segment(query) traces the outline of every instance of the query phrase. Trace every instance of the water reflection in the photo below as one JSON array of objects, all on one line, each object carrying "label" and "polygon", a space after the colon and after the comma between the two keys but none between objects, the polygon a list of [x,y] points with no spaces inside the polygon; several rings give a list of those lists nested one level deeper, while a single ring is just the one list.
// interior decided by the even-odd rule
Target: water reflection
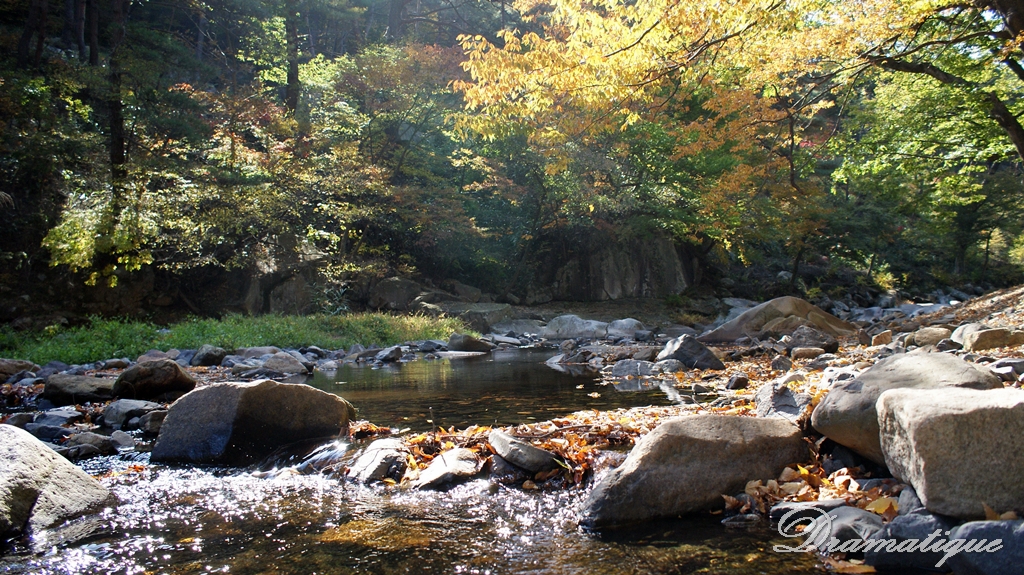
[{"label": "water reflection", "polygon": [[363,366],[343,365],[333,374],[316,373],[308,383],[323,390],[341,395],[358,408],[360,418],[379,424],[424,431],[431,428],[430,418],[438,426],[463,428],[472,425],[509,425],[532,420],[544,420],[585,409],[603,410],[644,405],[668,405],[675,403],[656,387],[637,393],[619,393],[610,386],[602,386],[596,372],[589,372],[576,376],[550,369],[543,362],[555,353],[551,350],[515,350],[457,359],[422,360],[375,369]]}]

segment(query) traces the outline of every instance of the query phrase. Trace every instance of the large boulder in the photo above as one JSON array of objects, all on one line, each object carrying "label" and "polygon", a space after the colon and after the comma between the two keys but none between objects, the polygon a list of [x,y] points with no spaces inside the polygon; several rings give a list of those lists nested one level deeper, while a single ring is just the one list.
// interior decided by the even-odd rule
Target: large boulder
[{"label": "large boulder", "polygon": [[65,521],[99,509],[111,499],[111,493],[92,477],[25,431],[12,426],[0,424],[0,538],[5,539],[28,530],[36,531],[57,525]]},{"label": "large boulder", "polygon": [[512,316],[512,309],[509,304],[489,303],[475,303],[444,302],[437,304],[437,308],[446,315],[459,318],[474,330],[484,334],[492,330],[491,326],[509,320]]},{"label": "large boulder", "polygon": [[585,320],[575,315],[570,314],[555,317],[542,329],[540,334],[543,338],[556,340],[560,339],[583,338],[593,339],[606,337],[608,332],[608,323],[592,320]]},{"label": "large boulder", "polygon": [[[730,342],[745,336],[754,336],[760,333],[769,322],[778,318],[793,317],[806,320],[806,324],[835,337],[857,333],[857,326],[842,320],[799,298],[788,296],[784,296],[761,304],[744,312],[734,319],[711,331],[700,336],[700,340],[706,342]],[[800,321],[793,328],[799,327]],[[776,324],[775,329],[780,328]]]},{"label": "large boulder", "polygon": [[354,408],[342,398],[303,384],[282,384],[267,379],[251,382],[232,382],[218,383],[194,390],[172,404],[162,425],[152,452],[151,460],[202,463],[244,464],[265,456],[280,447],[294,442],[338,435],[347,431],[349,421],[355,416]]},{"label": "large boulder", "polygon": [[264,361],[263,366],[265,369],[288,374],[306,374],[308,371],[305,365],[295,357],[288,352],[282,351],[272,355]]},{"label": "large boulder", "polygon": [[391,277],[380,281],[371,290],[368,304],[370,308],[397,311],[404,311],[408,309],[410,303],[423,290],[419,284],[409,279],[398,277]]},{"label": "large boulder", "polygon": [[617,337],[633,339],[637,331],[641,331],[645,330],[645,325],[638,320],[630,318],[611,321],[607,326],[607,337]]},{"label": "large boulder", "polygon": [[886,464],[894,476],[911,484],[925,507],[934,513],[969,519],[984,517],[984,503],[997,511],[1024,510],[1024,483],[1020,479],[1024,474],[1024,391],[1009,388],[983,391],[968,389],[895,389],[884,392],[878,399],[878,418]]},{"label": "large boulder", "polygon": [[682,335],[668,342],[656,358],[658,362],[669,359],[678,360],[688,368],[719,370],[725,369],[724,365],[718,357],[695,337],[688,335]]},{"label": "large boulder", "polygon": [[58,406],[89,402],[102,402],[110,400],[114,397],[115,380],[111,378],[100,378],[88,376],[57,373],[48,377],[44,385],[43,398]]},{"label": "large boulder", "polygon": [[836,353],[839,348],[839,343],[833,336],[808,326],[801,326],[793,330],[785,344],[786,349],[792,351],[793,349],[804,348],[818,348],[822,349],[824,353]]},{"label": "large boulder", "polygon": [[0,358],[0,382],[4,381],[13,375],[23,371],[37,372],[42,368],[31,361],[15,359],[4,359]]},{"label": "large boulder", "polygon": [[1003,387],[1000,379],[991,373],[950,354],[933,353],[929,354],[902,354],[883,359],[855,378],[838,383],[814,409],[811,419],[812,426],[820,433],[878,463],[885,461],[879,440],[878,418],[875,405],[878,398],[885,390],[901,388],[930,389],[934,388],[959,387],[978,389],[993,389]]},{"label": "large boulder", "polygon": [[1016,346],[1024,344],[1024,331],[1007,329],[1008,328],[997,328],[977,331],[966,334],[963,339],[963,349],[969,352],[1007,346]]},{"label": "large boulder", "polygon": [[722,507],[721,495],[743,491],[748,481],[776,478],[787,465],[807,460],[808,448],[798,427],[786,420],[735,416],[695,415],[671,419],[640,440],[620,466],[601,478],[584,505],[581,523],[590,528],[608,527]]},{"label": "large boulder", "polygon": [[119,398],[140,399],[169,398],[189,392],[195,388],[195,380],[179,365],[172,359],[159,359],[151,361],[140,362],[130,367],[120,374],[113,386],[113,395]]}]

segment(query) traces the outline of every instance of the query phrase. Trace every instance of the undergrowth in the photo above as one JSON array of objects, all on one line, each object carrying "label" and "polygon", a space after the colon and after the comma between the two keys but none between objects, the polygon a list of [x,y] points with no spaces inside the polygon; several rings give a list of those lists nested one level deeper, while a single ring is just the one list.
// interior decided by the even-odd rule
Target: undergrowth
[{"label": "undergrowth", "polygon": [[88,324],[71,328],[50,327],[40,332],[17,332],[7,327],[0,331],[0,357],[27,359],[40,365],[55,360],[71,364],[78,364],[118,357],[134,358],[151,349],[195,349],[204,344],[219,346],[230,351],[237,348],[270,345],[295,348],[315,345],[325,349],[347,348],[356,343],[390,345],[412,340],[445,339],[453,332],[468,330],[460,320],[453,318],[436,318],[419,315],[393,315],[377,313],[359,313],[344,315],[281,316],[277,315],[256,316],[229,315],[219,319],[193,318],[164,327],[144,321],[92,318]]}]

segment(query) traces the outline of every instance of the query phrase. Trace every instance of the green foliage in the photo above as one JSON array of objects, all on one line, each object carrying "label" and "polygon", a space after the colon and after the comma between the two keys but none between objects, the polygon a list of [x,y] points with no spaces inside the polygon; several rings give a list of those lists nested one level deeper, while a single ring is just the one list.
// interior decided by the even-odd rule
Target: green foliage
[{"label": "green foliage", "polygon": [[287,316],[269,315],[256,317],[229,315],[221,319],[194,318],[162,328],[149,322],[94,318],[86,325],[67,329],[49,328],[39,333],[16,332],[8,328],[0,332],[0,356],[27,359],[40,364],[56,360],[71,364],[84,363],[117,357],[134,358],[151,349],[195,349],[204,344],[216,345],[231,350],[241,347],[264,346],[300,347],[314,345],[327,349],[346,348],[356,343],[390,345],[412,340],[447,339],[453,332],[466,330],[466,326],[457,319],[363,313],[331,316]]}]

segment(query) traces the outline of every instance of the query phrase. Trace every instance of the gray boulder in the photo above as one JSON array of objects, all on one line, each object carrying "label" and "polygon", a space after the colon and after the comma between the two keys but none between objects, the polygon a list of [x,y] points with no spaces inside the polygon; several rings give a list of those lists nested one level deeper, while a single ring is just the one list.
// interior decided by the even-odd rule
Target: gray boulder
[{"label": "gray boulder", "polygon": [[112,402],[105,407],[102,412],[102,416],[104,425],[117,429],[121,429],[126,422],[133,418],[141,416],[151,411],[163,409],[162,404],[141,400],[120,399]]},{"label": "gray boulder", "polygon": [[419,284],[409,279],[398,277],[392,277],[379,281],[371,290],[368,303],[370,308],[397,311],[404,311],[409,309],[409,304],[423,290]]},{"label": "gray boulder", "polygon": [[625,377],[630,376],[639,377],[651,375],[652,371],[653,363],[648,361],[643,361],[631,359],[624,359],[615,363],[612,367],[611,375],[614,377]]},{"label": "gray boulder", "polygon": [[834,336],[809,326],[799,326],[788,337],[785,343],[786,349],[791,351],[798,348],[819,348],[823,350],[823,353],[836,353],[840,345]]},{"label": "gray boulder", "polygon": [[592,320],[585,320],[572,314],[555,317],[541,331],[540,336],[547,339],[565,339],[578,338],[597,339],[606,337],[608,332],[608,323]]},{"label": "gray boulder", "polygon": [[82,432],[71,436],[62,444],[66,447],[71,448],[78,446],[86,445],[94,447],[99,454],[109,455],[117,452],[117,449],[110,437],[91,432]]},{"label": "gray boulder", "polygon": [[167,410],[156,410],[147,413],[139,418],[139,429],[145,433],[155,435],[159,433],[159,431],[168,412]]},{"label": "gray boulder", "polygon": [[282,351],[272,355],[263,362],[263,368],[281,373],[292,374],[304,374],[308,372],[306,366],[298,359],[287,352]]},{"label": "gray boulder", "polygon": [[448,484],[474,476],[482,469],[482,462],[472,450],[458,447],[437,455],[412,484],[413,488],[438,488]]},{"label": "gray boulder", "polygon": [[110,492],[85,472],[21,429],[0,424],[0,537],[7,538],[28,531],[38,531],[99,509],[111,500]]},{"label": "gray boulder", "polygon": [[454,333],[449,338],[447,346],[449,351],[487,352],[491,351],[495,346],[488,342],[483,341],[470,335]]},{"label": "gray boulder", "polygon": [[786,420],[735,416],[695,415],[671,419],[640,440],[623,463],[600,479],[584,505],[581,524],[593,528],[635,523],[658,517],[671,517],[691,512],[720,508],[723,495],[743,491],[748,481],[776,478],[786,466],[808,459],[808,448],[798,427]]},{"label": "gray boulder", "polygon": [[930,389],[934,388],[957,387],[980,389],[993,389],[1003,387],[998,377],[952,355],[933,353],[929,354],[897,355],[880,361],[853,379],[842,381],[835,385],[813,411],[811,421],[813,428],[831,439],[878,463],[883,463],[885,459],[879,441],[878,419],[875,404],[879,396],[886,390],[900,388]]},{"label": "gray boulder", "polygon": [[802,416],[811,402],[811,397],[805,393],[795,393],[786,385],[780,382],[767,382],[758,389],[754,396],[755,410],[759,417],[772,418],[783,418],[796,423]]},{"label": "gray boulder", "polygon": [[659,362],[668,359],[675,359],[681,362],[688,368],[719,370],[725,369],[724,365],[718,357],[695,337],[688,335],[682,335],[668,342],[656,358]]},{"label": "gray boulder", "polygon": [[885,462],[894,476],[912,485],[926,508],[933,513],[968,519],[984,517],[983,503],[999,511],[1024,509],[1024,483],[1019,480],[1024,474],[1024,391],[1009,388],[983,391],[967,389],[949,388],[945,389],[895,389],[884,392],[878,399],[878,417]]},{"label": "gray boulder", "polygon": [[151,455],[153,461],[239,464],[248,463],[267,455],[281,446],[300,441],[339,435],[347,431],[349,421],[355,416],[354,408],[342,398],[303,384],[283,384],[268,380],[219,383],[196,389],[172,404],[162,425]]},{"label": "gray boulder", "polygon": [[[784,296],[761,304],[744,312],[734,319],[707,333],[700,336],[700,340],[706,342],[731,342],[741,337],[758,335],[770,321],[782,318],[793,318],[803,320],[807,323],[797,322],[792,325],[793,330],[802,325],[808,325],[835,337],[856,333],[857,326],[842,320],[799,298]],[[777,324],[774,329],[780,329]]]},{"label": "gray boulder", "polygon": [[237,355],[241,355],[244,359],[259,358],[265,355],[273,355],[282,352],[281,349],[275,346],[260,346],[258,347],[242,348]]},{"label": "gray boulder", "polygon": [[609,323],[607,329],[607,337],[616,337],[634,339],[636,332],[645,330],[644,324],[637,320],[632,318],[616,320]]},{"label": "gray boulder", "polygon": [[113,386],[113,395],[119,398],[139,399],[170,398],[186,393],[195,388],[195,380],[174,361],[170,359],[159,359],[135,364],[120,374]]},{"label": "gray boulder", "polygon": [[190,365],[195,366],[219,366],[227,355],[227,351],[222,348],[207,344],[199,348],[190,360]]},{"label": "gray boulder", "polygon": [[[883,529],[870,537],[871,540],[885,540],[896,541],[895,546],[887,543],[879,549],[873,548],[865,553],[865,563],[880,569],[934,569],[945,553],[939,552],[922,551],[916,548],[912,553],[906,550],[909,544],[905,544],[903,552],[894,551],[900,544],[911,540],[924,541],[938,529],[940,535],[932,537],[933,542],[937,538],[947,539],[946,532],[954,528],[956,522],[925,512],[918,512],[903,514],[903,498],[901,493],[899,513],[901,514],[885,525]],[[893,552],[888,551],[891,545]]]},{"label": "gray boulder", "polygon": [[948,565],[958,575],[1002,575],[1020,573],[1024,564],[1024,520],[1012,521],[978,521],[965,523],[954,529],[950,534],[949,539],[957,539],[979,543],[985,541],[984,547],[980,551],[960,552],[949,558]]},{"label": "gray boulder", "polygon": [[394,438],[382,438],[374,441],[368,446],[351,467],[348,473],[348,477],[361,483],[369,483],[386,479],[399,481],[406,472],[408,451],[401,440]]},{"label": "gray boulder", "polygon": [[395,362],[402,358],[402,351],[401,346],[391,346],[377,353],[374,357],[375,360],[381,362]]},{"label": "gray boulder", "polygon": [[499,430],[492,430],[488,437],[488,442],[497,454],[506,461],[534,473],[553,469],[558,466],[560,460],[555,454],[533,446],[506,433]]},{"label": "gray boulder", "polygon": [[45,383],[42,397],[55,405],[70,405],[87,402],[101,402],[110,400],[114,397],[115,380],[110,378],[99,378],[90,376],[62,374],[58,373],[48,377]]}]

